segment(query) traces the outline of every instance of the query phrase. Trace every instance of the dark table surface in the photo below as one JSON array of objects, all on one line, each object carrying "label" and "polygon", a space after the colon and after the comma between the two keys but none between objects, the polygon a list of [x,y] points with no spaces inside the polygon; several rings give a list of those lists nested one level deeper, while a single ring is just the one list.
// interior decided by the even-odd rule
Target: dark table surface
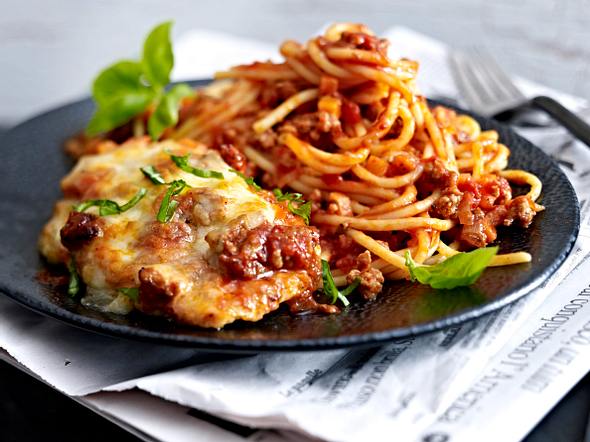
[{"label": "dark table surface", "polygon": [[[120,442],[130,442],[140,440],[71,399],[5,362],[0,362],[0,440],[4,442],[43,441],[78,442],[82,440],[86,442],[102,442],[109,440]],[[537,426],[526,438],[524,442],[580,442],[585,440],[587,422],[590,411],[590,373],[574,387],[567,395]]]}]

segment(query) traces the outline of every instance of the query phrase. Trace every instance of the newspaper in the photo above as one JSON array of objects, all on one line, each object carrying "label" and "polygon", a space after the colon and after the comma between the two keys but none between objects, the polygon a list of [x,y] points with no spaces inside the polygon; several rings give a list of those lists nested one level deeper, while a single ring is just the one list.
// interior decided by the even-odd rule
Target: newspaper
[{"label": "newspaper", "polygon": [[[310,438],[348,441],[377,439],[387,436],[403,441],[452,441],[485,440],[519,440],[590,368],[590,326],[588,322],[590,271],[590,232],[587,201],[590,197],[590,151],[558,127],[529,130],[524,134],[558,160],[571,180],[582,204],[583,225],[573,251],[561,268],[534,293],[486,317],[428,335],[399,340],[380,348],[300,353],[269,353],[252,356],[220,356],[99,336],[35,315],[7,300],[0,299],[0,344],[16,362],[41,379],[147,440],[177,441],[188,440],[304,440]],[[387,32],[394,51],[421,60],[421,87],[428,96],[458,97],[446,64],[446,48],[437,42],[400,27]],[[177,45],[177,78],[190,77],[242,60],[221,60],[215,55],[244,58],[247,54],[226,49],[238,41],[231,37],[200,32],[189,35]],[[585,103],[520,80],[525,92],[553,95],[574,109],[581,110]],[[268,58],[276,51],[267,45],[240,41],[243,47],[262,58]],[[197,71],[191,72],[193,48],[209,47],[209,56],[203,56]],[[273,429],[257,431],[249,428]]]}]

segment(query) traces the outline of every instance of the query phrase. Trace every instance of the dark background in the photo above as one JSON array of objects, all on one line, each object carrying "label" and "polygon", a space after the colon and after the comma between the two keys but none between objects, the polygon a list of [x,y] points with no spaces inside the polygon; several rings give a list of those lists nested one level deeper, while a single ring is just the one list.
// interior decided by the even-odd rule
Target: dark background
[{"label": "dark background", "polygon": [[[102,442],[106,441],[131,442],[140,441],[136,437],[39,381],[4,362],[0,362],[0,441],[5,442],[42,441],[79,442]],[[590,375],[587,375],[540,423],[525,440],[525,442],[580,442],[585,440],[587,421],[590,410]],[[196,434],[194,440],[199,440]]]}]

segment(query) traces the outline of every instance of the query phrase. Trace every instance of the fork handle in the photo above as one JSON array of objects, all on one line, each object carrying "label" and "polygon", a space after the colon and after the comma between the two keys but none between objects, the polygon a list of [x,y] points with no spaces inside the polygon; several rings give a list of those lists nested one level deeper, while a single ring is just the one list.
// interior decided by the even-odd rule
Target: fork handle
[{"label": "fork handle", "polygon": [[534,106],[544,111],[564,127],[577,138],[588,146],[590,147],[590,125],[552,98],[545,96],[539,96],[532,99],[531,102]]}]

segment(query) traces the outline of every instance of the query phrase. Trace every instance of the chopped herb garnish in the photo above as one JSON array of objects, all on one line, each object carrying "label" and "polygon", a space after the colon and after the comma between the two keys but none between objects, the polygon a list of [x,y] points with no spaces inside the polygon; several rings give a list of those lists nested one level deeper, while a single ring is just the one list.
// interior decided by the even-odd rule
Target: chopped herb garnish
[{"label": "chopped herb garnish", "polygon": [[69,280],[67,292],[70,297],[75,297],[80,292],[81,286],[81,282],[80,277],[76,269],[73,257],[68,263],[67,267],[69,274]]},{"label": "chopped herb garnish", "polygon": [[310,221],[311,209],[312,204],[310,200],[309,202],[302,204],[301,205],[297,207],[293,206],[292,202],[289,202],[288,207],[289,210],[294,214],[299,216],[303,218],[306,224],[309,224]]},{"label": "chopped herb garnish", "polygon": [[236,174],[240,177],[251,187],[258,191],[262,190],[261,186],[256,183],[253,177],[249,177],[242,173],[234,169],[230,169],[230,171]]},{"label": "chopped herb garnish", "polygon": [[159,185],[166,184],[165,180],[163,178],[159,172],[154,168],[156,167],[149,165],[151,166],[147,166],[140,168],[141,172],[149,179],[155,184]]},{"label": "chopped herb garnish", "polygon": [[193,89],[186,84],[177,84],[165,92],[165,87],[170,83],[170,76],[174,63],[174,56],[170,39],[171,22],[166,22],[157,26],[150,32],[145,41],[141,60],[125,60],[114,63],[100,72],[93,83],[92,92],[97,108],[86,129],[87,134],[91,136],[106,132],[121,126],[147,110],[151,105],[154,109],[148,120],[148,132],[153,139],[159,139],[166,128],[175,126],[178,121],[179,109],[183,98],[195,95]]},{"label": "chopped herb garnish", "polygon": [[120,205],[114,201],[103,199],[97,199],[87,200],[73,206],[73,211],[82,212],[92,207],[98,207],[100,216],[114,215],[122,213],[132,208],[147,194],[147,189],[141,188],[127,203]]},{"label": "chopped herb garnish", "polygon": [[118,291],[129,298],[133,301],[135,302],[138,300],[139,294],[139,288],[119,288]]},{"label": "chopped herb garnish", "polygon": [[277,201],[289,201],[301,203],[304,203],[305,201],[302,194],[300,193],[283,192],[281,189],[277,188],[273,189],[273,193],[277,199]]},{"label": "chopped herb garnish", "polygon": [[[311,201],[305,202],[301,193],[296,193],[284,192],[280,189],[276,188],[272,191],[278,201],[289,201],[288,206],[289,211],[294,214],[302,217],[307,225],[309,224],[311,212],[311,208],[312,204]],[[296,206],[292,203],[297,203],[300,205]]]},{"label": "chopped herb garnish", "polygon": [[331,304],[335,304],[339,299],[346,308],[350,303],[346,297],[354,292],[361,282],[360,278],[356,278],[350,285],[341,291],[337,288],[329,267],[329,263],[325,260],[321,259],[322,269],[323,291],[329,298]]},{"label": "chopped herb garnish", "polygon": [[171,182],[162,200],[157,216],[157,220],[162,223],[166,223],[171,220],[179,203],[175,200],[172,200],[172,196],[178,195],[181,192],[187,187],[189,187],[184,180],[176,180]]},{"label": "chopped herb garnish", "polygon": [[477,280],[484,270],[489,264],[498,251],[498,247],[490,247],[477,249],[467,253],[459,253],[436,265],[431,266],[425,265],[416,265],[408,250],[405,255],[406,262],[412,281],[418,280],[420,283],[429,285],[436,289],[451,289],[457,287],[471,285]]},{"label": "chopped herb garnish", "polygon": [[182,170],[186,172],[201,178],[207,178],[224,179],[223,174],[219,172],[210,170],[196,168],[190,165],[189,162],[190,154],[182,156],[178,156],[170,154],[172,161]]}]

